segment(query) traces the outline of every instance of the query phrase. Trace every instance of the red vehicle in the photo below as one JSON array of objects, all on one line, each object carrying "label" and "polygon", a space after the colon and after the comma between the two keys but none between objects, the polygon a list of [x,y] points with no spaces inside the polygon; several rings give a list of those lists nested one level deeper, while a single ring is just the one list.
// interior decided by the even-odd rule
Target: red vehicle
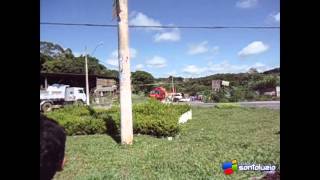
[{"label": "red vehicle", "polygon": [[153,88],[149,95],[149,97],[154,98],[160,101],[166,100],[164,99],[167,97],[167,93],[165,88],[161,87],[156,87],[154,88]]}]

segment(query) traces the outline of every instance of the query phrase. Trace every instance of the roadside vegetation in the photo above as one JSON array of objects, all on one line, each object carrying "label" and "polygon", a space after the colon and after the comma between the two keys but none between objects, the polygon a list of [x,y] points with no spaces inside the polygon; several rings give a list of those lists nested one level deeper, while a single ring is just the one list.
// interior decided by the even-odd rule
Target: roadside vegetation
[{"label": "roadside vegetation", "polygon": [[153,136],[137,134],[134,135],[134,142],[132,146],[121,146],[112,136],[104,134],[98,135],[74,136],[68,136],[67,139],[66,153],[67,161],[64,171],[58,173],[55,178],[57,180],[68,179],[72,180],[105,179],[249,179],[250,177],[261,176],[263,172],[242,171],[238,171],[227,177],[221,169],[221,163],[235,159],[239,162],[254,162],[264,164],[275,164],[280,171],[280,146],[279,133],[280,123],[278,110],[243,108],[192,108],[193,114],[193,119],[182,125],[179,134],[170,141],[166,138],[157,138]]}]

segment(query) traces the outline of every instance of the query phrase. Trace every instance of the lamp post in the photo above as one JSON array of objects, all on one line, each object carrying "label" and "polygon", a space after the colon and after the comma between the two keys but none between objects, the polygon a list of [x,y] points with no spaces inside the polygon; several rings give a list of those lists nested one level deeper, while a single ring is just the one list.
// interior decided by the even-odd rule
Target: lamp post
[{"label": "lamp post", "polygon": [[[89,93],[89,85],[88,70],[88,64],[87,55],[88,57],[87,51],[87,47],[85,47],[85,65],[86,81],[86,94],[87,98],[86,99],[86,103],[89,107],[90,104]],[[95,48],[92,52],[91,55],[92,56],[95,51],[99,46],[103,45],[103,42],[100,42]]]}]

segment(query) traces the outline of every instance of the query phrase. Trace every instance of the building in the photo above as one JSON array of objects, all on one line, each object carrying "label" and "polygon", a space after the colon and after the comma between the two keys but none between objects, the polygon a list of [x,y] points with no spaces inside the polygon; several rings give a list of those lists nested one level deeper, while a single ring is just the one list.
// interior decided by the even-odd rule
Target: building
[{"label": "building", "polygon": [[280,97],[280,86],[278,86],[277,85],[276,90],[277,97]]},{"label": "building", "polygon": [[219,80],[212,80],[212,90],[215,91],[219,91],[221,87],[221,82],[223,81]]},{"label": "building", "polygon": [[[64,73],[40,73],[40,89],[44,89],[50,85],[53,84],[65,84],[69,85],[73,87],[81,87],[86,88],[86,78],[85,74]],[[96,88],[109,87],[115,87],[118,83],[119,82],[118,78],[105,76],[97,75],[90,75],[88,76],[89,82],[89,88],[90,92],[94,91]]]}]

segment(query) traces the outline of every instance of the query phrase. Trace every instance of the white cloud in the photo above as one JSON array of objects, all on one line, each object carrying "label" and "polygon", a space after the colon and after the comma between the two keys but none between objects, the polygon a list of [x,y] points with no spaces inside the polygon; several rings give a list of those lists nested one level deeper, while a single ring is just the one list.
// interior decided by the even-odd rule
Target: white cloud
[{"label": "white cloud", "polygon": [[73,52],[73,54],[75,57],[79,57],[84,53],[74,52]]},{"label": "white cloud", "polygon": [[208,64],[208,68],[207,69],[209,74],[226,73],[242,73],[246,72],[251,68],[255,68],[260,72],[261,72],[271,68],[262,63],[258,62],[252,65],[241,65],[231,64],[227,61],[223,61],[223,62],[216,64],[215,64],[211,62]]},{"label": "white cloud", "polygon": [[166,66],[166,59],[162,57],[158,56],[154,56],[154,57],[146,61],[147,66],[149,67],[158,68],[162,68]]},{"label": "white cloud", "polygon": [[[175,28],[171,31],[166,31],[160,28],[154,27],[150,27],[152,28],[145,28],[145,30],[150,32],[150,30],[156,32],[158,32],[153,36],[154,42],[172,41],[173,42],[179,41],[181,38],[180,32],[178,28]],[[162,26],[162,24],[160,22],[160,21],[154,19],[140,12],[132,12],[130,15],[129,25],[142,26]]]},{"label": "white cloud", "polygon": [[116,58],[108,58],[106,62],[108,64],[114,66],[118,66],[118,59]]},{"label": "white cloud", "polygon": [[184,67],[182,71],[185,73],[187,73],[193,75],[198,75],[206,71],[208,69],[204,68],[200,68],[195,65],[189,65],[185,67],[185,69]]},{"label": "white cloud", "polygon": [[165,74],[168,76],[177,76],[177,72],[178,71],[175,70],[171,71]]},{"label": "white cloud", "polygon": [[248,66],[246,65],[235,65],[231,64],[227,61],[223,61],[223,62],[217,64],[211,63],[208,64],[208,73],[214,74],[221,73],[234,73],[245,72],[247,70]]},{"label": "white cloud", "polygon": [[190,55],[194,55],[204,53],[208,51],[208,45],[207,47],[208,42],[206,41],[204,41],[200,43],[195,45],[194,44],[189,46],[188,54]]},{"label": "white cloud", "polygon": [[268,50],[269,48],[269,46],[260,41],[255,41],[251,43],[244,48],[240,51],[239,50],[238,55],[242,57],[251,55],[258,54],[262,53]]},{"label": "white cloud", "polygon": [[[140,26],[161,26],[162,24],[158,21],[149,17],[146,15],[140,12],[136,12],[132,14],[132,19],[129,20],[129,25]],[[161,30],[158,28],[148,28],[146,29],[153,30]]]},{"label": "white cloud", "polygon": [[277,14],[273,16],[273,17],[276,22],[280,22],[280,12],[277,13]]},{"label": "white cloud", "polygon": [[219,46],[215,46],[212,48],[212,52],[215,54],[217,54],[219,52],[220,48]]},{"label": "white cloud", "polygon": [[[250,67],[256,68],[258,71],[258,72],[262,72],[273,68],[271,67],[270,67],[262,63],[256,62],[258,63],[256,63]],[[250,69],[249,67],[248,69]]]},{"label": "white cloud", "polygon": [[[106,61],[107,64],[114,66],[118,66],[118,50],[114,50],[110,55],[108,59]],[[136,49],[132,48],[130,48],[130,53],[131,59],[133,59],[137,56],[137,52],[138,53]]]},{"label": "white cloud", "polygon": [[133,48],[130,48],[130,55],[133,60],[137,55],[137,50]]},{"label": "white cloud", "polygon": [[267,17],[265,21],[265,23],[272,25],[272,24],[279,23],[280,21],[280,12],[272,12],[274,13],[270,13]]},{"label": "white cloud", "polygon": [[179,41],[180,39],[180,33],[179,29],[175,28],[174,30],[167,32],[162,32],[155,34],[154,39],[155,42],[168,41],[174,41],[172,42]]},{"label": "white cloud", "polygon": [[239,0],[238,2],[237,0],[236,6],[240,8],[250,8],[254,7],[258,4],[258,0]]},{"label": "white cloud", "polygon": [[258,62],[254,64],[254,67],[264,67],[265,65],[259,62]]},{"label": "white cloud", "polygon": [[111,57],[117,58],[118,56],[118,50],[114,50],[111,54]]},{"label": "white cloud", "polygon": [[137,64],[135,67],[136,70],[142,70],[144,67],[144,65],[142,64]]},{"label": "white cloud", "polygon": [[199,67],[195,65],[189,65],[183,68],[181,72],[187,73],[186,77],[193,77],[204,76],[212,74],[216,74],[233,73],[243,73],[247,72],[251,68],[255,68],[260,72],[266,71],[267,70],[272,68],[262,63],[258,62],[252,65],[244,65],[230,64],[226,59],[225,61],[215,64],[211,62],[210,61],[206,67]]}]

